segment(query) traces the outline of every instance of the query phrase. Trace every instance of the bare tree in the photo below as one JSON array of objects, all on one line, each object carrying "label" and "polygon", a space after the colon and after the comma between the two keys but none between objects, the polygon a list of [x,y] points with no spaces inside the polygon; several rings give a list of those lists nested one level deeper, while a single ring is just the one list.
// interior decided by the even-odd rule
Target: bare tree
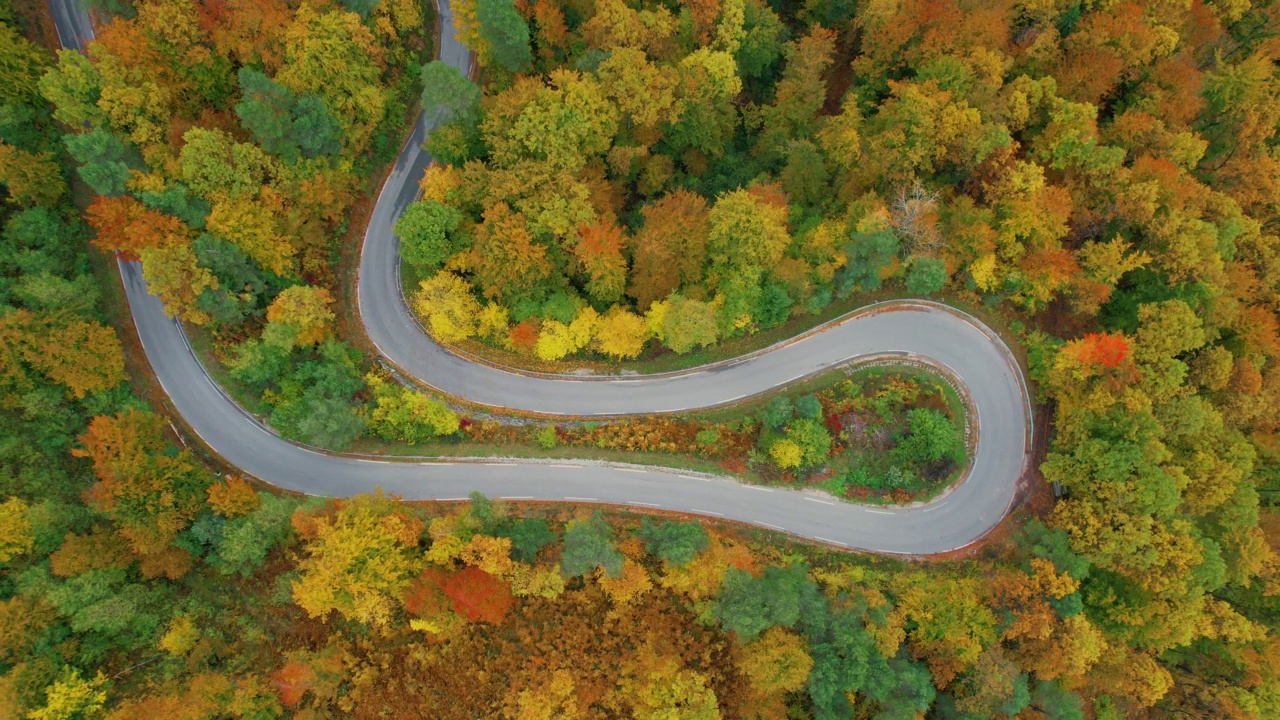
[{"label": "bare tree", "polygon": [[890,224],[902,240],[907,254],[933,255],[941,246],[942,239],[938,227],[938,193],[927,188],[917,181],[910,186],[901,186],[892,202],[890,210]]}]

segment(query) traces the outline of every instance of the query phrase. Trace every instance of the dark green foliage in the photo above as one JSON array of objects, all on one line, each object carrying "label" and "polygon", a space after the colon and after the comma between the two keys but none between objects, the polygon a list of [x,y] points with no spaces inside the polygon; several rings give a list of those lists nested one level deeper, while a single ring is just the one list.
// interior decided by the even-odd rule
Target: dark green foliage
[{"label": "dark green foliage", "polygon": [[542,304],[539,312],[542,317],[555,320],[567,324],[571,322],[576,316],[583,303],[578,299],[565,292],[555,292],[548,296]]},{"label": "dark green foliage", "polygon": [[752,315],[761,328],[768,328],[777,326],[786,321],[794,302],[783,285],[776,283],[766,283],[760,290],[760,295],[756,302],[755,309]]},{"label": "dark green foliage", "polygon": [[1038,519],[1032,519],[1023,529],[1024,541],[1018,544],[1028,547],[1031,555],[1050,560],[1059,572],[1065,572],[1077,580],[1085,580],[1091,571],[1089,561],[1071,550],[1067,533],[1061,528],[1049,528]]},{"label": "dark green foliage", "polygon": [[939,411],[925,408],[917,408],[908,412],[909,432],[899,443],[894,453],[907,461],[921,463],[935,463],[954,451],[959,447],[961,439],[954,423]]},{"label": "dark green foliage", "polygon": [[497,65],[513,73],[527,70],[532,60],[529,42],[530,36],[528,24],[515,8],[513,0],[476,0],[476,18],[481,36],[492,46],[492,56]]},{"label": "dark green foliage", "polygon": [[1036,683],[1035,687],[1031,695],[1031,705],[1044,714],[1046,720],[1083,720],[1084,716],[1083,702],[1077,694],[1064,688],[1057,682],[1040,681]]},{"label": "dark green foliage", "polygon": [[423,89],[421,100],[423,111],[434,126],[455,122],[464,128],[475,127],[481,96],[480,88],[454,67],[436,59],[422,67],[421,76]]},{"label": "dark green foliage", "polygon": [[279,399],[269,417],[270,424],[286,436],[312,445],[339,450],[344,449],[364,428],[365,422],[353,406],[353,396],[365,386],[355,364],[359,356],[354,350],[337,341],[327,340],[321,346],[315,359],[296,363],[289,375],[279,381]]},{"label": "dark green foliage", "polygon": [[592,518],[571,524],[565,534],[561,565],[562,572],[570,577],[583,575],[597,568],[602,568],[609,577],[617,577],[622,574],[624,559],[614,545],[614,537],[612,529],[597,513]]},{"label": "dark green foliage", "polygon": [[874,716],[875,720],[914,720],[919,714],[928,710],[936,696],[932,675],[926,666],[912,661],[902,653],[885,663],[878,654],[872,656],[872,666],[880,666],[867,674],[864,690],[868,697],[880,703],[881,710]]},{"label": "dark green foliage", "polygon": [[200,230],[205,227],[206,219],[211,210],[210,204],[204,199],[188,193],[185,186],[179,183],[169,186],[162,192],[140,192],[137,197],[145,205],[153,209],[176,216],[193,229]]},{"label": "dark green foliage", "polygon": [[738,51],[735,56],[741,76],[745,79],[768,80],[775,75],[788,33],[786,26],[781,19],[765,3],[747,2],[744,8],[744,36]]},{"label": "dark green foliage", "polygon": [[947,278],[945,263],[940,258],[922,257],[915,260],[911,265],[906,274],[905,283],[907,290],[915,295],[927,295],[938,291],[945,285]]},{"label": "dark green foliage", "polygon": [[665,521],[653,523],[645,517],[638,533],[639,537],[644,540],[647,551],[669,563],[678,566],[686,565],[709,545],[709,539],[700,522],[689,522]]},{"label": "dark green foliage", "polygon": [[290,136],[297,145],[304,157],[312,158],[322,155],[335,155],[341,150],[343,137],[341,126],[320,97],[312,94],[299,96],[293,107],[293,118]]},{"label": "dark green foliage", "polygon": [[855,290],[869,292],[878,289],[881,283],[880,272],[882,268],[890,263],[899,251],[899,240],[892,230],[886,229],[870,234],[854,233],[845,249],[849,263],[836,275],[836,294],[843,299]]},{"label": "dark green foliage", "polygon": [[763,424],[770,428],[778,428],[784,425],[793,417],[794,409],[790,397],[779,395],[771,399],[767,406],[761,412],[760,418]]},{"label": "dark green foliage", "polygon": [[810,140],[792,140],[787,143],[785,157],[787,162],[778,177],[793,206],[812,207],[822,205],[830,196],[828,185],[829,175],[824,158],[816,146]]},{"label": "dark green foliage", "polygon": [[379,4],[380,0],[341,0],[342,6],[349,11],[357,13],[363,19],[367,19],[369,15]]},{"label": "dark green foliage", "polygon": [[556,533],[552,531],[546,521],[540,518],[520,518],[498,530],[496,534],[500,536],[508,537],[512,540],[511,557],[519,562],[534,563],[543,547],[553,542],[556,538]]},{"label": "dark green foliage", "polygon": [[126,192],[126,182],[131,178],[130,150],[111,133],[102,128],[95,128],[89,133],[64,135],[64,141],[71,156],[81,164],[78,171],[82,180],[100,195],[117,195]]},{"label": "dark green foliage", "polygon": [[797,398],[794,403],[794,408],[795,412],[799,417],[807,419],[815,419],[820,418],[822,411],[821,401],[814,394],[807,394]]},{"label": "dark green foliage", "polygon": [[335,154],[341,149],[342,137],[341,127],[329,112],[323,100],[312,94],[300,95],[251,68],[242,68],[238,74],[243,97],[235,108],[237,116],[263,149],[278,155],[287,161],[297,160],[298,156],[313,157],[324,154]]},{"label": "dark green foliage", "polygon": [[269,289],[263,270],[237,246],[208,234],[201,234],[193,243],[198,265],[209,269],[218,280],[219,287],[205,290],[197,300],[197,307],[211,313],[218,324],[224,328],[237,325],[251,315],[258,314],[264,306]]},{"label": "dark green foliage", "polygon": [[862,690],[871,664],[876,661],[879,666],[885,664],[874,647],[874,641],[866,632],[861,619],[854,612],[828,615],[822,623],[807,622],[804,629],[809,638],[814,665],[810,673],[807,688],[817,720],[833,720],[848,717],[852,714],[845,694]]},{"label": "dark green foliage", "polygon": [[44,272],[63,274],[88,272],[88,265],[82,249],[76,245],[82,239],[80,225],[69,222],[63,214],[50,208],[34,207],[15,212],[4,225],[3,241],[0,245],[0,269],[6,273],[29,274]]},{"label": "dark green foliage", "polygon": [[808,567],[797,562],[784,568],[770,565],[758,580],[743,570],[731,567],[726,573],[715,608],[715,614],[724,629],[736,633],[743,642],[752,640],[764,631],[774,626],[793,627],[801,618],[804,609],[811,607],[816,603],[825,603],[816,586],[808,576]]},{"label": "dark green foliage", "polygon": [[407,206],[393,227],[400,240],[400,253],[405,262],[415,267],[421,275],[426,276],[434,273],[460,248],[454,235],[461,217],[456,208],[431,200],[421,200]]}]

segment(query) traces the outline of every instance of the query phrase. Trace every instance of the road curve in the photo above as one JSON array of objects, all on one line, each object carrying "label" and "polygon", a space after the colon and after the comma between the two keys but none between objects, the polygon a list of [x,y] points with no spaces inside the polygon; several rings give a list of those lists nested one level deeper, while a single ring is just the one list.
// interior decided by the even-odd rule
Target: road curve
[{"label": "road curve", "polygon": [[[977,449],[967,479],[948,494],[924,506],[897,509],[855,506],[810,493],[744,485],[729,478],[700,478],[667,469],[612,466],[576,462],[478,461],[391,462],[322,453],[284,440],[244,411],[213,381],[193,351],[180,324],[165,316],[159,299],[149,294],[137,263],[119,264],[135,327],[157,379],[184,420],[215,452],[242,471],[279,487],[316,495],[347,496],[380,488],[410,500],[460,500],[473,490],[510,499],[611,503],[693,513],[744,522],[857,549],[904,554],[932,554],[961,547],[983,537],[1008,512],[1028,457],[1030,417],[1021,374],[1007,347],[973,319],[932,304],[897,305],[847,319],[798,340],[732,363],[662,377],[589,380],[518,375],[460,358],[424,336],[408,312],[399,289],[396,241],[390,229],[395,217],[417,192],[414,183],[429,160],[420,145],[428,129],[421,118],[395,165],[372,214],[364,248],[358,291],[361,315],[370,337],[391,362],[440,390],[477,402],[552,414],[621,414],[670,411],[732,402],[869,354],[908,352],[945,365],[966,384],[976,411]],[[64,46],[81,48],[93,31],[75,0],[48,0]],[[455,66],[467,62],[467,54],[450,32],[441,40],[441,57]],[[441,28],[452,29],[448,0],[441,0]]]}]

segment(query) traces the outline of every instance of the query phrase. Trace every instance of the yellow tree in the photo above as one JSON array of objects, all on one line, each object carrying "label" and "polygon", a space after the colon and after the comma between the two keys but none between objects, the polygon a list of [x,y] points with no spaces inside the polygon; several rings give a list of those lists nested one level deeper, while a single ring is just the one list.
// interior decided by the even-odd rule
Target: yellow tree
[{"label": "yellow tree", "polygon": [[595,336],[595,346],[602,353],[619,360],[635,358],[640,354],[649,336],[647,324],[644,318],[620,306],[614,306],[600,318],[600,325]]},{"label": "yellow tree", "polygon": [[34,542],[30,520],[27,515],[28,504],[19,497],[11,497],[0,504],[0,564],[6,563],[10,560],[30,550]]},{"label": "yellow tree", "polygon": [[38,205],[45,206],[54,204],[62,194],[66,186],[58,166],[50,152],[30,153],[0,141],[0,183],[7,185],[10,203],[26,206]]},{"label": "yellow tree", "polygon": [[143,273],[149,290],[163,299],[165,314],[200,326],[211,321],[211,316],[196,306],[197,298],[207,289],[218,289],[218,281],[211,271],[197,265],[197,259],[189,243],[141,249],[138,253],[142,261]]},{"label": "yellow tree", "polygon": [[288,237],[279,227],[276,214],[263,203],[245,198],[238,198],[215,202],[207,221],[209,230],[236,245],[263,267],[278,275],[287,276],[297,271],[293,248],[290,244]]},{"label": "yellow tree", "polygon": [[414,306],[418,314],[427,321],[427,327],[433,337],[442,342],[457,342],[473,336],[477,333],[477,319],[481,312],[481,306],[473,294],[471,286],[462,278],[448,271],[442,271],[420,283],[420,288],[414,299]]},{"label": "yellow tree", "polygon": [[750,680],[753,691],[762,696],[784,694],[803,687],[808,678],[813,662],[803,638],[781,627],[774,626],[744,648],[738,666]]},{"label": "yellow tree", "polygon": [[326,619],[334,610],[348,619],[377,626],[387,626],[405,587],[425,564],[417,546],[425,525],[394,500],[380,494],[361,495],[347,501],[336,501],[337,513],[295,517],[294,524],[303,540],[306,557],[298,564],[299,576],[292,585],[294,599],[310,617]]},{"label": "yellow tree", "polygon": [[332,303],[332,298],[327,289],[306,285],[296,285],[285,289],[276,297],[267,309],[267,320],[273,324],[287,325],[296,331],[296,345],[315,345],[326,339],[332,332],[332,324],[336,315],[328,308]]}]

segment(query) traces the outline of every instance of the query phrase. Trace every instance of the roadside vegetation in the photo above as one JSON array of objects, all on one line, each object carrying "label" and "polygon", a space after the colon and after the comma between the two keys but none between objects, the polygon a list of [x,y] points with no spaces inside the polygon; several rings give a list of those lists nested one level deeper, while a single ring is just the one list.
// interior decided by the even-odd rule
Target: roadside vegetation
[{"label": "roadside vegetation", "polygon": [[[0,716],[38,720],[388,717],[743,718],[1271,718],[1280,716],[1280,541],[1278,177],[1277,5],[1260,3],[793,3],[456,0],[454,8],[483,67],[479,86],[451,83],[429,58],[428,15],[415,2],[112,0],[95,3],[103,25],[87,56],[46,51],[37,13],[0,2],[0,592]],[[575,351],[625,358],[657,340],[675,354],[755,332],[877,285],[950,293],[1019,317],[1030,371],[1053,422],[1040,474],[1064,489],[965,558],[922,562],[837,553],[740,526],[556,506],[504,507],[480,496],[465,504],[418,507],[375,495],[340,501],[296,498],[211,472],[126,385],[121,344],[102,316],[84,244],[141,259],[147,279],[288,437],[338,447],[377,436],[424,444],[470,430],[447,406],[384,379],[338,332],[334,251],[372,169],[393,156],[424,74],[433,80],[424,108],[455,113],[430,146],[442,163],[424,179],[425,223],[444,245],[420,247],[428,329],[455,328],[535,357]],[[884,484],[889,475],[943,483],[961,425],[945,389],[887,374],[857,378],[861,391],[813,387],[680,433],[691,448],[737,442],[747,466],[772,482]],[[96,192],[81,220],[66,182],[75,177]],[[562,443],[561,429],[531,426],[534,443]],[[573,427],[596,440],[627,426]]]}]

